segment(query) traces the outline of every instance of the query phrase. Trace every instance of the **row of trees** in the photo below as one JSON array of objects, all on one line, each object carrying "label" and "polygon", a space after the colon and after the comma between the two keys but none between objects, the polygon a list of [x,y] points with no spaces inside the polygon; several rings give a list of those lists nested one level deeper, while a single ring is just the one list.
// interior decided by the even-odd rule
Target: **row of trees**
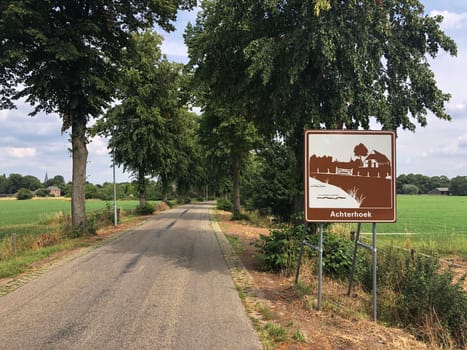
[{"label": "row of trees", "polygon": [[50,186],[56,186],[62,189],[62,193],[65,188],[65,181],[63,176],[59,175],[53,177],[44,182],[42,182],[36,177],[29,175],[24,176],[20,174],[13,173],[7,176],[4,174],[0,176],[0,194],[13,194],[17,193],[19,189],[23,188],[31,191],[35,191],[41,188],[46,188]]},{"label": "row of trees", "polygon": [[[123,1],[80,1],[28,2],[12,0],[0,3],[0,108],[12,108],[15,100],[23,97],[34,106],[34,112],[58,113],[63,119],[62,131],[70,129],[73,158],[72,220],[74,229],[87,230],[85,213],[87,141],[89,132],[110,136],[109,145],[115,161],[134,174],[142,206],[148,177],[158,178],[165,196],[173,183],[182,194],[208,187],[219,193],[231,192],[235,216],[239,216],[241,204],[264,208],[285,217],[303,208],[303,130],[308,129],[368,129],[370,117],[375,117],[384,129],[415,128],[417,123],[424,127],[429,110],[440,119],[449,119],[444,106],[450,97],[438,88],[426,57],[435,57],[441,49],[455,55],[457,46],[440,28],[441,17],[429,17],[423,14],[423,6],[418,0],[354,1],[317,0],[305,1],[203,0],[196,23],[187,27],[185,35],[190,61],[186,67],[168,61],[160,52],[161,39],[153,30],[154,23],[170,31],[178,8],[190,8],[196,2],[189,0],[133,0],[130,7]],[[188,111],[188,105],[200,106],[203,112],[201,117]],[[88,121],[93,118],[100,119],[92,130],[88,130]]]},{"label": "row of trees", "polygon": [[101,117],[105,110],[109,108],[116,97],[116,92],[119,88],[120,76],[128,56],[135,48],[132,42],[132,33],[153,28],[156,24],[169,31],[174,29],[172,22],[176,19],[178,9],[189,9],[197,3],[193,0],[144,0],[130,1],[84,0],[71,2],[66,0],[46,1],[32,1],[11,0],[0,2],[0,108],[13,108],[16,100],[24,98],[34,107],[33,115],[42,112],[59,114],[63,121],[62,132],[71,129],[72,168],[72,227],[77,232],[86,233],[85,195],[88,129],[90,119]]},{"label": "row of trees", "polygon": [[402,174],[397,177],[396,186],[396,190],[398,194],[426,194],[437,188],[448,188],[451,195],[460,195],[462,196],[467,195],[467,176],[458,176],[451,179],[445,176],[436,176],[430,177],[419,174]]},{"label": "row of trees", "polygon": [[[427,112],[431,112],[440,119],[450,119],[445,110],[445,103],[450,97],[438,88],[426,57],[435,57],[442,49],[452,55],[456,54],[456,44],[440,30],[441,17],[430,17],[424,14],[423,5],[417,0],[352,1],[317,0],[313,1],[287,1],[225,0],[221,1],[204,1],[196,22],[187,28],[185,37],[190,59],[188,67],[193,77],[193,95],[204,111],[201,132],[208,133],[204,139],[218,145],[209,151],[209,156],[226,169],[225,162],[229,162],[232,176],[234,216],[239,214],[241,199],[240,178],[249,161],[251,152],[266,156],[273,152],[285,155],[285,159],[262,165],[272,183],[264,184],[265,190],[277,181],[287,186],[287,193],[295,197],[289,205],[295,211],[303,211],[304,129],[368,129],[373,116],[383,129],[396,130],[400,128],[415,130],[417,124],[425,127]],[[282,175],[270,168],[276,166],[284,170],[289,178],[283,180]]]},{"label": "row of trees", "polygon": [[[29,175],[24,176],[20,174],[13,173],[7,176],[4,174],[0,176],[0,195],[6,195],[11,196],[16,194],[21,190],[27,190],[31,197],[34,195],[44,197],[49,195],[47,188],[52,185],[60,188],[62,196],[67,197],[71,197],[72,193],[72,182],[65,183],[63,176],[58,175],[42,183],[37,177]],[[87,182],[85,188],[85,198],[90,199],[113,200],[113,183],[106,182],[102,184],[94,184]],[[117,199],[136,199],[139,195],[139,188],[138,181],[117,183]],[[153,180],[146,180],[147,184],[146,186],[147,198],[151,200],[160,200],[164,198],[162,182]],[[177,196],[177,192],[175,187],[170,186],[170,189],[164,194],[171,199]],[[200,197],[202,193],[192,192],[190,196]]]}]

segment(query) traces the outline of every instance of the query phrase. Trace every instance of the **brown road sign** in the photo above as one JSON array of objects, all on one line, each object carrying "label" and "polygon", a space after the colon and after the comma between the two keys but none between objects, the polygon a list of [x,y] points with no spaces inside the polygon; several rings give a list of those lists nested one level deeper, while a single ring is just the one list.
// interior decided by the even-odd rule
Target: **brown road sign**
[{"label": "brown road sign", "polygon": [[391,131],[355,131],[345,130],[335,131],[311,130],[305,132],[305,220],[311,222],[396,222],[395,169],[395,133]]}]

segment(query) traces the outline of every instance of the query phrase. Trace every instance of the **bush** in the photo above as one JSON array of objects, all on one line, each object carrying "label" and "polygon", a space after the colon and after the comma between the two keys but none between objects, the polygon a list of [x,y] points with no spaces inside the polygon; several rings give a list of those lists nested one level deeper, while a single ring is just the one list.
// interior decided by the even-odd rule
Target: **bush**
[{"label": "bush", "polygon": [[[339,235],[331,234],[325,232],[323,235],[323,272],[333,277],[343,280],[349,278],[352,266],[352,262],[354,249],[354,242],[351,241]],[[361,274],[366,270],[364,268],[366,261],[362,254],[357,254],[355,269],[354,280],[361,280]],[[316,246],[318,245],[318,235],[313,235],[311,238],[311,242]],[[313,251],[314,255],[318,255],[316,251]]]},{"label": "bush", "polygon": [[[400,287],[399,302],[395,305],[399,310],[399,314],[403,316],[402,322],[407,325],[417,325],[422,321],[429,320],[434,316],[438,319],[442,326],[448,330],[452,338],[463,348],[467,343],[467,295],[460,283],[453,283],[454,274],[450,271],[440,271],[439,262],[434,259],[423,257],[417,257],[414,261],[409,263],[406,270],[406,275]],[[439,342],[443,342],[444,334],[440,334],[436,337]]]},{"label": "bush", "polygon": [[50,195],[50,190],[43,188],[36,190],[36,196],[41,197],[46,197]]},{"label": "bush", "polygon": [[33,197],[33,195],[31,191],[27,189],[23,188],[20,188],[16,196],[17,199],[20,200],[25,200],[32,199]]},{"label": "bush", "polygon": [[402,187],[402,194],[416,195],[417,194],[420,192],[418,187],[416,185],[410,184],[404,184]]},{"label": "bush", "polygon": [[[462,289],[463,278],[454,283],[454,275],[451,271],[441,269],[439,260],[432,257],[420,256],[412,257],[409,253],[392,248],[378,254],[378,289],[389,290],[394,300],[388,303],[383,302],[384,308],[381,312],[388,322],[415,330],[416,335],[425,340],[434,341],[443,346],[447,346],[452,339],[460,348],[464,348],[467,343],[467,293]],[[368,271],[366,282],[366,288],[371,289],[370,275]]]},{"label": "bush", "polygon": [[152,205],[148,203],[146,203],[145,206],[141,207],[142,206],[137,206],[135,210],[136,215],[151,215],[154,213],[155,209],[156,208]]},{"label": "bush", "polygon": [[300,242],[303,230],[303,225],[297,225],[275,230],[271,230],[269,236],[261,234],[255,245],[261,255],[263,264],[263,269],[270,271],[279,271],[284,270],[289,273],[295,268],[299,254]]},{"label": "bush", "polygon": [[[260,252],[263,260],[263,267],[267,270],[275,271],[284,270],[290,273],[296,266],[299,255],[300,243],[303,231],[303,224],[298,224],[282,229],[271,231],[269,236],[261,235],[259,240],[256,245]],[[331,276],[341,279],[348,278],[351,270],[354,244],[350,241],[341,236],[330,234],[325,232],[323,235],[323,272]],[[365,259],[361,255],[357,255],[355,280],[359,280],[361,275],[365,272]],[[309,225],[309,231],[307,234],[307,240],[311,245],[318,246],[319,235],[312,232],[316,232],[316,226]],[[316,257],[319,253],[315,250],[306,249],[306,253],[308,257]]]},{"label": "bush", "polygon": [[218,199],[217,202],[217,209],[227,211],[232,211],[233,207],[233,205],[231,201],[224,199]]}]

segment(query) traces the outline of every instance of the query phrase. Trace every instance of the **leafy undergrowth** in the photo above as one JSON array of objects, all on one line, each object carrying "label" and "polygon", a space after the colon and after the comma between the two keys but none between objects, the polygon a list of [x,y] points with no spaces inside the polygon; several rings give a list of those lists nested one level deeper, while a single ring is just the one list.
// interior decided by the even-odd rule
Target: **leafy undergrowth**
[{"label": "leafy undergrowth", "polygon": [[[267,235],[269,230],[230,220],[230,213],[218,211],[216,217],[222,230],[229,238],[229,242],[235,242],[235,251],[239,256],[245,270],[233,269],[235,282],[249,313],[266,349],[356,349],[441,349],[435,341],[426,343],[419,341],[407,330],[387,326],[381,323],[371,321],[372,309],[371,295],[354,286],[351,296],[347,296],[348,282],[324,277],[323,283],[321,309],[317,311],[317,290],[316,265],[315,261],[304,262],[300,275],[300,281],[295,287],[294,276],[261,271],[262,261],[256,251],[255,244],[260,235]],[[444,348],[455,349],[455,345],[445,342]],[[384,295],[378,296],[378,302],[383,302]]]}]

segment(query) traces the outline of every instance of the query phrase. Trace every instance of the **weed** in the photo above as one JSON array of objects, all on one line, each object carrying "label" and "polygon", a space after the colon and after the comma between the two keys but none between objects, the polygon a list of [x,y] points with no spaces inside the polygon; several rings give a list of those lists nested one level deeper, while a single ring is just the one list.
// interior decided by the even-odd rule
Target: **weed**
[{"label": "weed", "polygon": [[295,285],[295,289],[297,294],[300,298],[304,297],[306,295],[310,295],[311,293],[312,286],[310,285],[308,285],[301,281],[298,281]]},{"label": "weed", "polygon": [[237,255],[241,255],[243,249],[242,248],[241,241],[240,243],[239,237],[232,235],[230,235],[226,234],[225,236],[229,242],[232,248]]},{"label": "weed", "polygon": [[265,324],[264,328],[268,335],[272,338],[274,342],[278,343],[283,342],[287,340],[287,330],[283,327],[278,324],[270,322],[269,322]]},{"label": "weed", "polygon": [[261,314],[263,319],[267,321],[280,318],[279,317],[279,315],[274,311],[270,310],[268,306],[260,304],[257,304],[257,308],[258,310]]},{"label": "weed", "polygon": [[303,334],[300,330],[296,330],[293,336],[293,339],[299,343],[305,343],[306,341],[306,340]]}]

